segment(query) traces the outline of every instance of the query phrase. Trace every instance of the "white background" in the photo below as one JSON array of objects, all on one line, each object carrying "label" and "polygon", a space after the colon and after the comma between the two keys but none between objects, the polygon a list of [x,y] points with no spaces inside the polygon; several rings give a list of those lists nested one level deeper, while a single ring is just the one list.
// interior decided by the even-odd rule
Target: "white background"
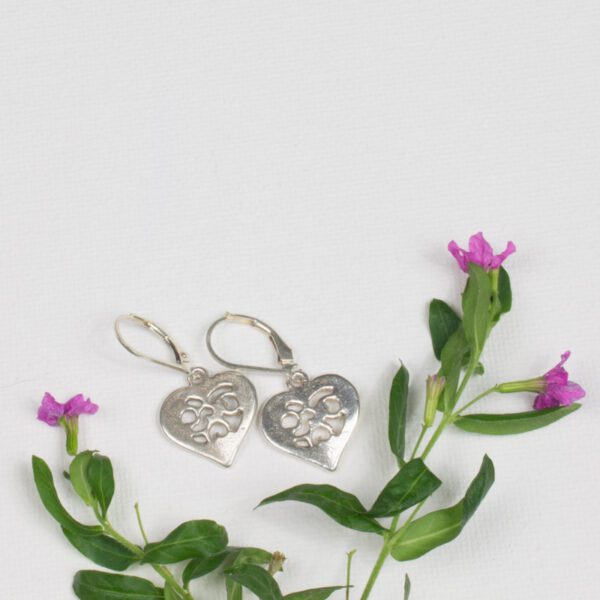
[{"label": "white background", "polygon": [[[460,497],[486,451],[496,463],[497,483],[459,539],[410,564],[387,563],[373,598],[398,599],[405,571],[411,573],[414,599],[597,599],[600,522],[598,515],[598,387],[600,75],[600,5],[594,1],[503,2],[315,1],[46,2],[5,0],[0,7],[1,278],[2,352],[0,363],[2,406],[2,598],[66,600],[74,571],[92,566],[69,545],[39,503],[30,476],[29,455],[42,454],[58,473],[66,465],[61,434],[34,420],[37,404],[46,389],[63,401],[81,390],[102,406],[97,416],[82,420],[82,446],[103,449],[115,463],[118,489],[112,510],[116,525],[137,540],[132,504],[139,499],[150,536],[157,540],[183,519],[211,517],[227,525],[232,543],[283,550],[289,558],[280,582],[284,592],[343,582],[346,551],[357,547],[354,582],[361,589],[378,550],[378,538],[339,527],[311,507],[290,503],[252,510],[261,498],[300,482],[326,482],[353,491],[368,505],[395,470],[386,442],[386,394],[400,357],[412,374],[409,444],[419,425],[424,378],[436,369],[426,329],[426,306],[433,295],[458,303],[464,279],[444,247],[451,238],[463,243],[481,228],[499,250],[511,238],[519,249],[507,264],[513,280],[514,308],[494,333],[484,357],[488,373],[468,391],[473,394],[502,379],[534,377],[552,366],[564,350],[571,349],[570,374],[589,391],[583,410],[550,428],[522,436],[496,439],[451,430],[431,455],[430,466],[445,482],[429,506],[449,505]],[[348,377],[361,391],[361,422],[334,475],[269,448],[256,427],[250,432],[233,467],[227,470],[175,447],[160,432],[156,418],[162,398],[185,381],[178,373],[132,358],[115,341],[111,324],[116,314],[132,310],[156,320],[191,354],[194,362],[218,371],[202,343],[207,325],[226,310],[251,313],[273,324],[293,347],[301,366],[311,375],[334,371]],[[235,330],[220,343],[239,358],[271,361],[269,343],[259,333]],[[261,402],[284,387],[282,376],[253,376]],[[489,399],[486,410],[526,410],[532,397]],[[210,577],[196,588],[203,600],[225,597]],[[66,504],[81,520],[87,516],[60,481]]]}]

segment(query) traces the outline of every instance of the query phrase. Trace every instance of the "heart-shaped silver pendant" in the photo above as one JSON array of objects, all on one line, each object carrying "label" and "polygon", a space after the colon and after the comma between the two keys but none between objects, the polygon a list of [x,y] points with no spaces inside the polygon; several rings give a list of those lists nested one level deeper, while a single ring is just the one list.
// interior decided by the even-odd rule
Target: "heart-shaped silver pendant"
[{"label": "heart-shaped silver pendant", "polygon": [[262,410],[261,419],[263,432],[267,439],[277,447],[293,455],[315,463],[330,470],[335,470],[341,455],[356,424],[359,411],[359,396],[353,385],[343,377],[333,374],[319,376],[312,380],[300,378],[290,390],[276,395],[267,401]]},{"label": "heart-shaped silver pendant", "polygon": [[256,408],[256,392],[251,382],[241,374],[230,371],[219,373],[209,378],[202,369],[193,371],[190,385],[175,390],[164,400],[160,413],[160,423],[167,436],[176,443],[191,451],[213,460],[225,466],[231,465],[242,441],[251,425]]}]

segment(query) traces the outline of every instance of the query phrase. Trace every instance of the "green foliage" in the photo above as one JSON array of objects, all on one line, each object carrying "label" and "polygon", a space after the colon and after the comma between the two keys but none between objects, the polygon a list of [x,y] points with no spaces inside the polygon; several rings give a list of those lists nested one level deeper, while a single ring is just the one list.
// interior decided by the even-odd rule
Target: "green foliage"
[{"label": "green foliage", "polygon": [[469,269],[469,276],[462,299],[463,315],[463,327],[473,360],[478,359],[484,345],[490,325],[490,311],[492,300],[492,285],[489,275],[480,267],[470,262]]},{"label": "green foliage", "polygon": [[502,314],[504,314],[510,311],[512,306],[512,292],[510,278],[508,272],[502,267],[500,267],[498,277],[498,297],[500,308],[498,317]]},{"label": "green foliage", "polygon": [[439,361],[443,349],[450,337],[461,324],[461,319],[451,307],[445,301],[438,299],[433,299],[430,304],[429,309],[429,326],[432,343],[435,356]]},{"label": "green foliage", "polygon": [[405,576],[404,587],[404,600],[409,600],[411,589],[411,582],[409,577],[407,573]]},{"label": "green foliage", "polygon": [[165,600],[164,592],[149,581],[138,577],[119,575],[110,573],[88,570],[78,571],[74,579],[73,589],[77,597],[81,600]]},{"label": "green foliage", "polygon": [[103,517],[105,518],[114,494],[115,486],[112,466],[111,462],[107,457],[97,453],[93,453],[87,466],[87,480],[93,496],[97,502]]},{"label": "green foliage", "polygon": [[284,596],[284,600],[325,600],[331,596],[335,592],[346,588],[346,586],[331,586],[329,587],[317,588],[291,593]]},{"label": "green foliage", "polygon": [[[226,568],[235,567],[243,564],[264,565],[269,565],[272,557],[272,553],[266,551],[258,548],[248,547],[243,548],[232,548],[224,563]],[[226,582],[227,600],[242,600],[243,596],[242,585],[230,578],[226,578]]]},{"label": "green foliage", "polygon": [[416,559],[437,547],[449,542],[458,536],[487,493],[494,481],[494,469],[492,461],[485,455],[480,470],[469,487],[463,499],[452,507],[433,512],[412,522],[405,528],[399,531],[391,545],[391,554],[397,561],[404,561]]},{"label": "green foliage", "polygon": [[171,532],[162,541],[147,544],[144,549],[144,563],[170,564],[197,557],[217,554],[225,550],[228,540],[227,532],[224,527],[211,520],[193,520],[181,524]]},{"label": "green foliage", "polygon": [[549,425],[571,414],[580,408],[581,404],[575,403],[570,406],[529,411],[518,413],[496,414],[471,414],[460,417],[454,421],[455,425],[465,431],[491,435],[508,435],[529,432]]},{"label": "green foliage", "polygon": [[382,534],[385,530],[376,520],[366,514],[367,510],[361,503],[356,496],[330,485],[301,484],[267,498],[258,505],[263,506],[271,503],[283,501],[295,501],[310,504],[320,509],[335,521],[346,527],[360,531]]},{"label": "green foliage", "polygon": [[89,483],[87,472],[89,464],[94,452],[87,450],[78,454],[71,462],[69,470],[69,479],[75,491],[87,506],[94,506],[96,501]]},{"label": "green foliage", "polygon": [[390,392],[389,407],[388,434],[390,447],[393,453],[397,458],[399,463],[402,464],[404,460],[406,420],[409,379],[409,374],[404,365],[401,365],[393,380]]},{"label": "green foliage", "polygon": [[182,580],[186,588],[191,580],[201,577],[217,569],[225,560],[230,552],[225,551],[214,555],[202,556],[192,559],[186,566],[182,575]]},{"label": "green foliage", "polygon": [[117,541],[107,535],[83,536],[77,533],[68,530],[63,527],[62,529],[65,536],[77,550],[92,561],[101,566],[117,571],[123,571],[140,559],[140,556]]},{"label": "green foliage", "polygon": [[233,567],[226,572],[228,578],[254,593],[260,600],[283,600],[283,596],[278,584],[273,577],[264,569],[259,566],[251,564],[242,564]]},{"label": "green foliage", "polygon": [[390,517],[396,515],[427,498],[441,485],[441,481],[428,469],[419,457],[407,463],[386,485],[380,494],[369,512],[370,517]]},{"label": "green foliage", "polygon": [[99,526],[84,525],[73,518],[66,510],[61,503],[56,490],[52,474],[47,464],[40,457],[32,456],[32,462],[33,474],[36,487],[41,500],[46,509],[63,528],[73,532],[81,536],[90,536],[102,534],[103,529]]}]

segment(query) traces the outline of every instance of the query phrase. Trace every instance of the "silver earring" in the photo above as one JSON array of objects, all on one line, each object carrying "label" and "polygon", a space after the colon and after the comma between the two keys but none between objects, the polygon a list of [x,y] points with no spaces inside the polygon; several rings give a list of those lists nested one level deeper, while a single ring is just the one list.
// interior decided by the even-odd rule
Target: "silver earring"
[{"label": "silver earring", "polygon": [[[164,400],[160,412],[160,423],[167,436],[176,443],[185,448],[219,463],[224,466],[231,465],[242,441],[249,428],[256,410],[256,393],[253,385],[248,379],[239,373],[230,371],[222,372],[210,377],[203,367],[191,367],[187,356],[164,330],[149,320],[133,314],[118,316],[114,325],[117,338],[124,348],[134,355],[160,365],[181,371],[187,375],[188,385],[175,390]],[[129,320],[148,329],[159,337],[167,344],[174,354],[175,362],[169,362],[151,357],[132,348],[124,339],[119,326],[123,320]]]},{"label": "silver earring", "polygon": [[[336,468],[340,457],[356,424],[359,412],[359,396],[353,385],[343,377],[333,374],[321,375],[311,380],[295,363],[292,351],[272,327],[254,317],[227,313],[211,325],[206,336],[207,347],[215,360],[228,367],[232,368],[285,373],[289,390],[276,395],[268,400],[261,410],[260,421],[263,432],[269,442],[282,450],[331,470]],[[222,321],[250,325],[267,334],[275,349],[280,367],[267,367],[236,364],[222,358],[214,349],[212,342],[212,332]]]}]

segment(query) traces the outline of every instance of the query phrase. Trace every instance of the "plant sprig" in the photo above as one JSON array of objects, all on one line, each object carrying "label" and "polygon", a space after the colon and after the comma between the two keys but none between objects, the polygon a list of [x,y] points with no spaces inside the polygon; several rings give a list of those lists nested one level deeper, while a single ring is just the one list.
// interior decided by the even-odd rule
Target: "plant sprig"
[{"label": "plant sprig", "polygon": [[[432,300],[429,307],[429,328],[435,357],[441,362],[437,373],[427,379],[422,426],[411,452],[406,452],[407,408],[409,400],[409,370],[402,364],[392,381],[389,402],[388,441],[398,467],[368,509],[356,495],[331,485],[300,484],[264,499],[259,506],[290,500],[313,505],[340,525],[362,533],[377,535],[381,542],[380,551],[359,600],[370,598],[386,560],[390,557],[400,562],[416,559],[457,538],[474,515],[494,483],[495,471],[492,460],[484,454],[479,470],[462,497],[450,506],[419,516],[430,497],[442,486],[442,480],[427,467],[426,460],[446,429],[452,425],[464,431],[487,435],[523,434],[549,425],[576,411],[581,405],[573,402],[586,394],[581,387],[569,380],[564,365],[570,354],[564,352],[560,362],[543,376],[493,385],[482,393],[461,404],[471,378],[484,373],[481,357],[491,332],[512,306],[511,282],[501,262],[516,249],[511,241],[504,252],[496,256],[480,232],[471,238],[468,252],[452,241],[448,248],[468,277],[462,299],[462,316],[441,299]],[[227,600],[242,600],[246,589],[262,600],[325,600],[335,593],[344,591],[346,600],[351,598],[351,568],[355,551],[347,552],[346,585],[313,588],[283,595],[275,575],[281,571],[285,555],[259,548],[230,546],[226,528],[212,520],[184,521],[160,541],[149,541],[136,503],[135,511],[142,542],[132,542],[117,531],[107,516],[116,489],[111,461],[97,451],[76,452],[79,415],[96,413],[98,407],[80,394],[62,405],[46,392],[37,417],[50,425],[63,427],[67,434],[67,452],[74,456],[65,475],[82,502],[90,508],[98,524],[81,523],[72,517],[60,501],[49,466],[39,457],[32,457],[34,481],[43,505],[60,526],[67,540],[89,560],[114,572],[87,570],[77,572],[72,587],[80,600],[207,600],[190,589],[191,583],[216,570],[223,573]],[[491,394],[517,392],[536,393],[533,410],[504,414],[465,412]],[[141,577],[120,574],[135,565],[149,565],[162,580],[162,588]],[[405,575],[403,598],[408,600],[411,589],[410,579]],[[170,569],[172,564],[185,563],[178,579]]]}]

